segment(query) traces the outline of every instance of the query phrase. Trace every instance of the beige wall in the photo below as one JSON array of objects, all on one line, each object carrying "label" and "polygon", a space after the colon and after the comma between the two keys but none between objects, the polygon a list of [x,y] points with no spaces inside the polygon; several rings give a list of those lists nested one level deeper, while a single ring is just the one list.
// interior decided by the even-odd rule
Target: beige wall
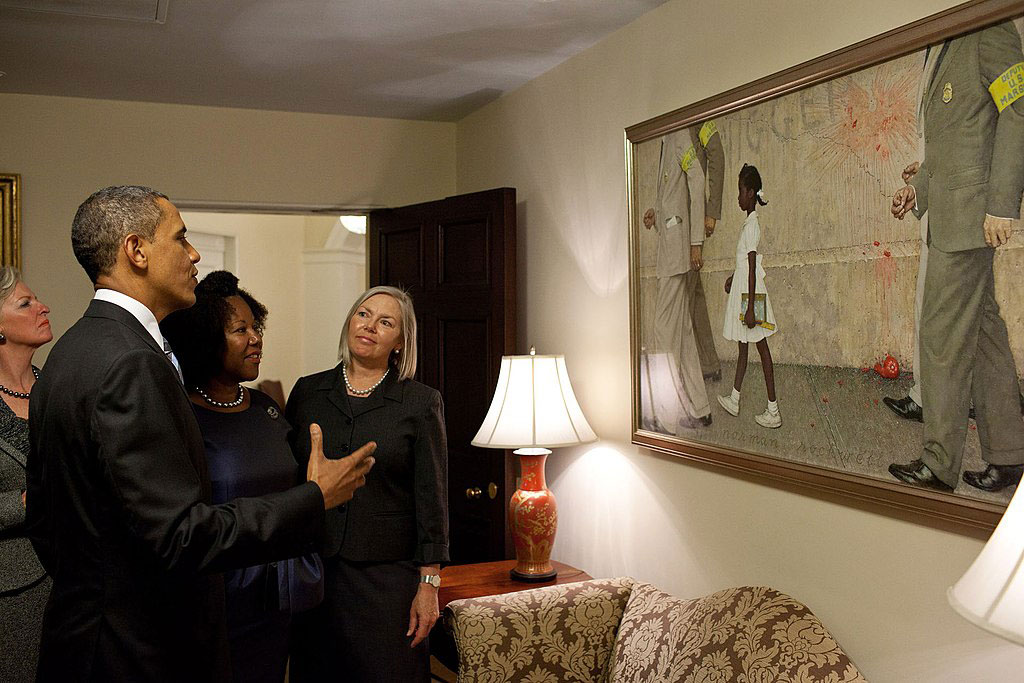
[{"label": "beige wall", "polygon": [[[96,189],[113,184],[135,183],[150,185],[180,201],[362,206],[393,206],[445,197],[454,191],[455,157],[455,124],[440,123],[52,97],[0,94],[0,172],[22,174],[23,261],[26,279],[43,301],[51,306],[54,332],[59,335],[82,313],[92,292],[88,280],[74,259],[69,242],[70,224],[78,204]],[[48,346],[36,358],[43,361]]]},{"label": "beige wall", "polygon": [[693,596],[736,584],[768,584],[798,596],[817,611],[873,682],[1008,680],[1024,669],[1024,650],[980,631],[958,616],[946,605],[945,589],[961,575],[982,545],[977,540],[753,483],[629,445],[630,405],[627,228],[623,128],[951,6],[947,0],[837,2],[787,0],[759,13],[757,3],[725,0],[716,3],[675,0],[649,13],[588,51],[461,121],[458,128],[458,191],[466,192],[504,185],[517,187],[519,204],[520,353],[533,343],[541,353],[565,353],[577,396],[602,441],[591,447],[561,450],[549,459],[552,485],[560,500],[560,527],[554,555],[600,576],[627,574],[654,582],[678,595]]}]

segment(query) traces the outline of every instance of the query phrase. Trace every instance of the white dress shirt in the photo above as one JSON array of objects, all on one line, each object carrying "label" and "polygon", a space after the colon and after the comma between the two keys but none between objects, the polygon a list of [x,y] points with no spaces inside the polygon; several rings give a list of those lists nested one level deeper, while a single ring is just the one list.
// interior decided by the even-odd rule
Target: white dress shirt
[{"label": "white dress shirt", "polygon": [[155,316],[148,307],[132,297],[117,291],[100,287],[95,293],[93,299],[107,302],[119,306],[133,315],[142,325],[158,345],[167,355],[181,379],[182,374],[179,362],[163,336]]}]

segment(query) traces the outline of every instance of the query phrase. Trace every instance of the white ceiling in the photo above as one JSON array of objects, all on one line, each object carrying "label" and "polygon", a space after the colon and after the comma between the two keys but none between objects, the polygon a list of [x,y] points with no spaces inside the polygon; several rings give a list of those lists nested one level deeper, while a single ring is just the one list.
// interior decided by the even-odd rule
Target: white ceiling
[{"label": "white ceiling", "polygon": [[[559,64],[666,0],[162,0],[167,17],[163,24],[10,8],[9,4],[33,5],[36,0],[0,0],[0,92],[25,93],[430,120],[454,121]],[[130,5],[157,6],[157,0],[49,0],[45,3],[95,13]]]}]

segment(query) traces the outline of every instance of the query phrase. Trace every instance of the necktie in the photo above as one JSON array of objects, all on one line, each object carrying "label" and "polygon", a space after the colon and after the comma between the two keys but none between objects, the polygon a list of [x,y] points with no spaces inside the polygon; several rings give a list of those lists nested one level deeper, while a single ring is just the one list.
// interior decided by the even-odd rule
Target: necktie
[{"label": "necktie", "polygon": [[184,385],[183,376],[177,358],[175,357],[168,341],[164,338],[163,343],[163,348],[165,355],[174,368],[178,376],[180,382]]}]

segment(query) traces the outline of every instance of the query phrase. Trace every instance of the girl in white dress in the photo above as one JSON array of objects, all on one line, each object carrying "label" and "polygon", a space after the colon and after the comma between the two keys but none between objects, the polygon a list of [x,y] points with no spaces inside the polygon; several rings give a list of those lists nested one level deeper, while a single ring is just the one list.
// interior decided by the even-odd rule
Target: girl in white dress
[{"label": "girl in white dress", "polygon": [[719,396],[718,400],[725,410],[735,417],[739,414],[740,392],[747,365],[748,343],[755,343],[760,356],[765,377],[768,401],[766,411],[754,417],[757,424],[767,428],[778,428],[782,423],[776,399],[773,362],[767,340],[776,330],[775,318],[765,285],[762,257],[757,251],[760,238],[760,228],[756,211],[757,205],[766,205],[760,175],[755,166],[745,164],[739,173],[738,190],[738,206],[747,213],[736,250],[735,273],[726,280],[725,289],[729,295],[726,306],[723,334],[726,339],[737,341],[739,350],[733,389],[730,396]]}]

